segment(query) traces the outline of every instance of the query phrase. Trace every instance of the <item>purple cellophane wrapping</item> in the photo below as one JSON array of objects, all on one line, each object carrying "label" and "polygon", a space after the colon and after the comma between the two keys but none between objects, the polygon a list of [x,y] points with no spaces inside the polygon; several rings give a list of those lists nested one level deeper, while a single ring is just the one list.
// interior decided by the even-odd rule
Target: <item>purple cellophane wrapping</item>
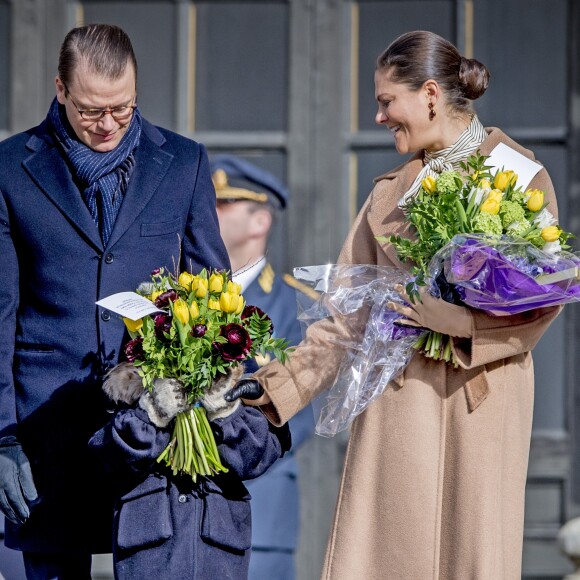
[{"label": "purple cellophane wrapping", "polygon": [[[552,254],[542,251],[526,241],[505,237],[495,239],[475,234],[456,235],[433,259],[430,268],[434,277],[442,270],[447,282],[454,285],[460,298],[466,305],[498,315],[508,315],[543,307],[566,304],[580,300],[580,280],[573,274],[580,265],[580,257],[570,252],[562,251]],[[564,272],[568,277],[553,283],[539,283],[538,277],[557,272]]]}]

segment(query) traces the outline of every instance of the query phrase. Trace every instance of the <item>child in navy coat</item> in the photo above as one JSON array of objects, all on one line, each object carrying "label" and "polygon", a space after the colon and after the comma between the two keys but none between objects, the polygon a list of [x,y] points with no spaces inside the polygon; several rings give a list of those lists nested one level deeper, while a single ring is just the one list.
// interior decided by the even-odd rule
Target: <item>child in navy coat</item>
[{"label": "child in navy coat", "polygon": [[92,437],[90,445],[98,454],[111,473],[118,496],[114,521],[113,555],[116,580],[133,580],[141,578],[202,580],[219,579],[243,580],[247,578],[251,541],[250,497],[242,481],[260,476],[290,448],[290,433],[287,427],[274,428],[257,408],[226,402],[222,395],[232,386],[242,373],[241,367],[216,382],[201,401],[208,414],[222,462],[230,471],[209,478],[199,477],[196,483],[187,475],[174,476],[168,468],[155,461],[171,439],[173,417],[188,408],[186,395],[180,383],[173,379],[156,379],[152,392],[142,390],[140,378],[132,364],[117,366],[102,387],[111,399],[124,407],[117,410],[109,423]]}]

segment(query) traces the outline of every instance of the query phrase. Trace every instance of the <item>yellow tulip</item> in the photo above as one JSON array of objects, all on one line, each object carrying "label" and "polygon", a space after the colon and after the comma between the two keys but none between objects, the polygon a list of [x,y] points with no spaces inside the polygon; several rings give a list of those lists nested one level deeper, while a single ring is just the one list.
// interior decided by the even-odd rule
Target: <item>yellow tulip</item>
[{"label": "yellow tulip", "polygon": [[544,192],[535,188],[534,190],[527,190],[525,195],[530,195],[527,202],[527,206],[530,211],[535,212],[539,211],[542,207],[544,203]]},{"label": "yellow tulip", "polygon": [[232,313],[237,310],[240,297],[236,294],[225,292],[221,294],[219,301],[220,307],[222,311],[228,313]]},{"label": "yellow tulip", "polygon": [[222,291],[223,287],[223,278],[221,274],[212,274],[209,279],[209,291],[213,293],[217,293]]},{"label": "yellow tulip", "polygon": [[191,290],[191,286],[194,279],[194,276],[190,273],[186,271],[184,271],[179,275],[178,279],[178,283],[187,290]]},{"label": "yellow tulip", "polygon": [[173,303],[173,313],[176,318],[183,324],[188,323],[190,314],[188,304],[184,300],[180,298]]},{"label": "yellow tulip", "polygon": [[510,184],[515,185],[518,176],[511,170],[507,170],[509,171],[498,172],[494,179],[494,187],[502,191],[504,191]]},{"label": "yellow tulip", "polygon": [[239,296],[239,301],[237,309],[236,308],[235,314],[241,314],[243,310],[245,305],[245,301],[243,297],[241,296]]},{"label": "yellow tulip", "polygon": [[436,179],[432,176],[428,176],[423,179],[422,178],[421,184],[423,188],[427,193],[431,194],[435,193],[436,189]]},{"label": "yellow tulip", "polygon": [[162,290],[159,290],[155,291],[151,294],[150,299],[153,303],[155,301],[157,297],[161,295],[163,292]]},{"label": "yellow tulip", "polygon": [[497,215],[499,212],[500,206],[500,202],[495,199],[489,197],[480,205],[480,211],[486,213]]},{"label": "yellow tulip", "polygon": [[[207,295],[208,291],[208,282],[206,279],[202,278],[197,278],[196,282],[195,280],[196,297],[201,298],[205,297]],[[193,287],[193,282],[192,284],[192,289]]]},{"label": "yellow tulip", "polygon": [[498,202],[499,203],[503,199],[503,195],[501,191],[498,189],[493,189],[488,194],[486,199],[491,199]]},{"label": "yellow tulip", "polygon": [[199,310],[198,306],[196,302],[192,302],[189,308],[190,315],[192,320],[195,320],[199,315]]},{"label": "yellow tulip", "polygon": [[123,321],[129,332],[136,332],[142,328],[143,324],[142,318],[135,321],[128,318],[123,318]]},{"label": "yellow tulip", "polygon": [[232,281],[228,281],[227,284],[227,292],[238,295],[240,295],[242,290],[241,285]]},{"label": "yellow tulip", "polygon": [[491,184],[489,180],[490,179],[484,178],[480,180],[478,186],[479,188],[484,190],[491,189]]},{"label": "yellow tulip", "polygon": [[545,242],[553,242],[559,239],[561,230],[558,226],[549,226],[541,229],[541,236]]},{"label": "yellow tulip", "polygon": [[215,299],[211,299],[211,297],[208,301],[208,308],[210,309],[217,310],[221,310],[220,303],[220,301]]}]

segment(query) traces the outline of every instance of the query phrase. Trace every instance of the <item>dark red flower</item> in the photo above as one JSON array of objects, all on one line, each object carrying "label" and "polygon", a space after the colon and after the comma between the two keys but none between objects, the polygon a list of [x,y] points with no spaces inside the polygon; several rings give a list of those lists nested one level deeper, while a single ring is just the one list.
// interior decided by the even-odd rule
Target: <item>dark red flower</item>
[{"label": "dark red flower", "polygon": [[204,336],[206,332],[207,328],[204,324],[198,324],[194,326],[190,332],[191,335],[196,338],[200,338]]},{"label": "dark red flower", "polygon": [[241,319],[244,320],[249,319],[253,314],[257,314],[261,319],[264,319],[270,322],[270,333],[273,334],[273,330],[274,328],[272,320],[270,318],[263,310],[256,306],[250,305],[246,305],[241,314]]},{"label": "dark red flower", "polygon": [[151,272],[151,276],[153,277],[157,276],[162,273],[162,268],[159,267],[154,269]]},{"label": "dark red flower", "polygon": [[155,331],[156,337],[160,340],[166,340],[164,333],[169,333],[172,325],[172,318],[170,314],[159,313],[154,316],[154,321]]},{"label": "dark red flower", "polygon": [[244,360],[249,354],[252,342],[248,332],[244,327],[238,324],[232,323],[221,327],[220,332],[220,336],[226,338],[227,342],[223,343],[214,342],[213,345],[225,362]]},{"label": "dark red flower", "polygon": [[166,291],[161,294],[155,299],[154,303],[157,308],[163,308],[168,306],[170,300],[175,303],[179,296],[175,290],[171,289]]},{"label": "dark red flower", "polygon": [[143,337],[136,337],[129,341],[125,346],[124,350],[126,357],[129,362],[133,362],[136,360],[144,360],[144,354],[142,345],[143,341]]}]

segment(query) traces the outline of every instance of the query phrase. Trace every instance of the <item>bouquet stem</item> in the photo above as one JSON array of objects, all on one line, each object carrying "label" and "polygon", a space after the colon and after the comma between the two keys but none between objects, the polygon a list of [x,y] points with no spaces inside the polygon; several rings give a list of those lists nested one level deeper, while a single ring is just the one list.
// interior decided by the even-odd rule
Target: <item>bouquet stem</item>
[{"label": "bouquet stem", "polygon": [[158,462],[164,462],[172,471],[174,475],[181,473],[190,475],[195,483],[197,476],[211,476],[221,472],[227,472],[227,469],[221,462],[214,436],[208,421],[204,407],[195,407],[177,415],[171,441],[157,459]]},{"label": "bouquet stem", "polygon": [[431,358],[435,360],[443,360],[448,363],[451,363],[456,369],[458,366],[458,362],[452,349],[452,337],[433,331],[428,331],[420,336],[413,346],[417,350],[421,351],[427,358]]}]

